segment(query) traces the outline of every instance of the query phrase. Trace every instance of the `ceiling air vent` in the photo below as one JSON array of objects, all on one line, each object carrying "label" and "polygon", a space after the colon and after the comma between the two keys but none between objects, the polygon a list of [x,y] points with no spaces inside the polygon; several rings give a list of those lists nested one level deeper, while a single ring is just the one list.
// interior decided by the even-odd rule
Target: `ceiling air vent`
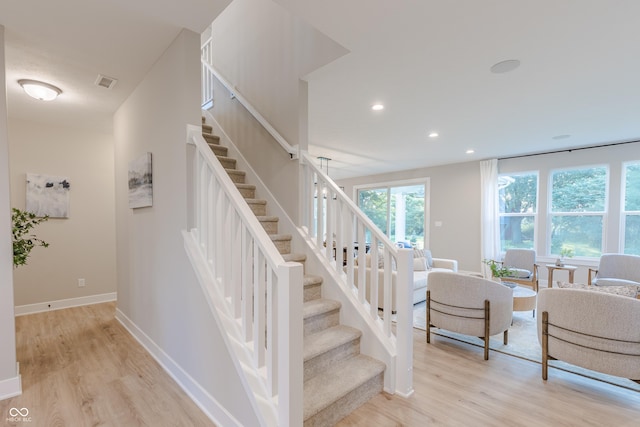
[{"label": "ceiling air vent", "polygon": [[109,89],[112,89],[115,85],[117,83],[117,79],[110,77],[102,75],[98,75],[98,76],[95,82],[96,85],[102,87]]}]

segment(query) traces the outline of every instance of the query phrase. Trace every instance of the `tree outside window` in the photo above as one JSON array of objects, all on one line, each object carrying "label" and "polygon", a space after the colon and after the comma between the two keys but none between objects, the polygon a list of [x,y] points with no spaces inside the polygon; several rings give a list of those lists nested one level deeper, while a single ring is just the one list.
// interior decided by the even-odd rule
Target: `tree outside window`
[{"label": "tree outside window", "polygon": [[[425,184],[396,186],[379,187],[372,189],[364,189],[358,190],[358,205],[377,227],[394,242],[401,241],[407,241],[417,248],[424,248],[425,200]],[[366,235],[367,240],[370,241],[370,236]]]},{"label": "tree outside window", "polygon": [[537,208],[538,172],[518,174],[501,174],[498,179],[499,197],[500,236],[501,252],[514,248],[521,248],[534,249],[535,227]]},{"label": "tree outside window", "polygon": [[586,168],[554,171],[551,175],[550,238],[550,254],[559,255],[563,246],[572,247],[576,256],[589,257],[598,257],[602,254],[603,228],[607,195],[607,186],[608,172],[606,167],[602,166]]},{"label": "tree outside window", "polygon": [[624,241],[623,245],[625,254],[640,255],[640,162],[625,164],[624,171],[624,200],[622,216],[622,221],[624,233]]}]

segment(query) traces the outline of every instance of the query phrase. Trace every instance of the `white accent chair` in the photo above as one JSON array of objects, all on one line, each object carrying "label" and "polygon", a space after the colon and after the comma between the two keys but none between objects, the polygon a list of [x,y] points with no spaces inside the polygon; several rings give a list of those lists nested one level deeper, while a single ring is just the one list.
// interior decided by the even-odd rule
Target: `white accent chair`
[{"label": "white accent chair", "polygon": [[503,341],[506,346],[508,342],[508,329],[512,323],[513,305],[513,290],[499,283],[479,277],[458,273],[434,272],[429,275],[429,284],[427,292],[427,306],[426,310],[427,328],[426,335],[427,343],[430,343],[430,327],[432,326],[461,334],[480,337],[484,340],[484,359],[489,360],[489,337],[496,334],[503,333]]},{"label": "white accent chair", "polygon": [[588,285],[603,286],[640,286],[640,256],[621,254],[603,254],[600,258],[598,269],[589,268],[588,281]]},{"label": "white accent chair", "polygon": [[640,315],[640,300],[633,298],[606,293],[580,289],[558,288],[541,289],[538,298],[538,339],[542,348],[542,379],[547,380],[549,360],[559,360],[588,369],[611,375],[627,378],[640,382]]},{"label": "white accent chair", "polygon": [[503,277],[505,280],[523,285],[532,287],[534,291],[538,292],[538,266],[536,263],[536,254],[535,250],[525,249],[508,249],[506,251],[502,265],[507,268],[513,273],[508,276]]}]

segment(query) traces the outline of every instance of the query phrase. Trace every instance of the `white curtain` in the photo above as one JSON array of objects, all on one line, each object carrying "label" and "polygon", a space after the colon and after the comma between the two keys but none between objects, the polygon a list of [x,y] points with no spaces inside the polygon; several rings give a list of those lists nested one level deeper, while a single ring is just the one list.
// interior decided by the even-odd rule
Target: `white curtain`
[{"label": "white curtain", "polygon": [[[490,259],[497,260],[500,252],[499,237],[500,239],[499,226],[498,183],[498,159],[491,159],[480,162],[481,182],[481,260]],[[482,270],[485,277],[490,278],[491,274],[487,265],[482,264]]]}]

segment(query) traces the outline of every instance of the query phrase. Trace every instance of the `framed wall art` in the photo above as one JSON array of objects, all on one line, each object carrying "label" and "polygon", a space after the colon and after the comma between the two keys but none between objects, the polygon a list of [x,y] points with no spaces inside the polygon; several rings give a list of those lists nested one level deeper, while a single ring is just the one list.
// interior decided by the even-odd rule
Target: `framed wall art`
[{"label": "framed wall art", "polygon": [[129,208],[139,208],[152,206],[153,198],[152,160],[152,154],[148,152],[129,163],[128,174],[129,204]]},{"label": "framed wall art", "polygon": [[31,173],[26,173],[26,179],[27,183],[26,188],[26,210],[35,214],[39,217],[48,216],[52,218],[69,218],[69,213],[70,195],[69,197],[70,185],[68,178]]}]

